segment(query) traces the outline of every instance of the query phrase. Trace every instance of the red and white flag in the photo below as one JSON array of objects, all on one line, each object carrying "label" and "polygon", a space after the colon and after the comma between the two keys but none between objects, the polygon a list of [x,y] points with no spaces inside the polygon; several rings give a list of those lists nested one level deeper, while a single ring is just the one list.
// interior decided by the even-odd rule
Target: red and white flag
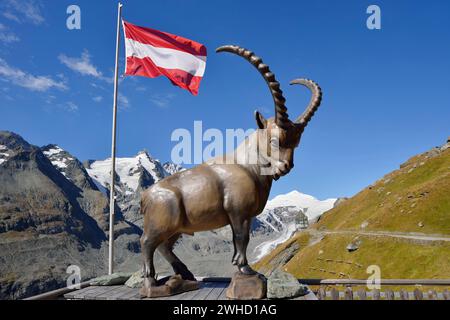
[{"label": "red and white flag", "polygon": [[136,75],[154,78],[163,75],[170,79],[173,84],[185,89],[194,95],[198,94],[199,86],[205,70],[207,52],[205,46],[197,42],[178,36],[168,33],[148,28],[137,26],[127,22],[123,21],[123,26],[125,35],[126,55],[126,75]]}]

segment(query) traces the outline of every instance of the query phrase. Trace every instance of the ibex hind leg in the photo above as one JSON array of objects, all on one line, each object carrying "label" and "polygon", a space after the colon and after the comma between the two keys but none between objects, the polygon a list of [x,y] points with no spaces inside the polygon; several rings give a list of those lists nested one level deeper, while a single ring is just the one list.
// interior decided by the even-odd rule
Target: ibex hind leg
[{"label": "ibex hind leg", "polygon": [[159,244],[163,241],[161,238],[154,235],[148,236],[144,233],[140,239],[141,245],[141,249],[143,257],[144,267],[143,273],[145,278],[149,285],[156,285],[155,276],[154,257],[154,253]]},{"label": "ibex hind leg", "polygon": [[249,240],[249,236],[251,219],[243,219],[238,215],[230,216],[230,223],[232,228],[233,234],[233,240],[235,251],[233,257],[232,263],[238,266],[239,271],[243,274],[252,275],[256,273],[248,264],[246,253]]},{"label": "ibex hind leg", "polygon": [[161,254],[171,265],[173,269],[175,274],[179,274],[185,280],[196,280],[194,276],[188,269],[184,263],[173,253],[173,247],[176,242],[181,234],[177,233],[161,244],[158,248],[158,250]]}]

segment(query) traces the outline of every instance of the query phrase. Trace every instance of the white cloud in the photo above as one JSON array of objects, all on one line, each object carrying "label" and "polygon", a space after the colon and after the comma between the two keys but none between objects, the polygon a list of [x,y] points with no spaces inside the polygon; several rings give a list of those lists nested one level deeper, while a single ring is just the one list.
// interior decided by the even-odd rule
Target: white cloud
[{"label": "white cloud", "polygon": [[91,82],[90,85],[94,88],[99,90],[108,91],[106,88],[101,85],[97,83],[93,82]]},{"label": "white cloud", "polygon": [[72,70],[77,72],[83,75],[87,75],[92,76],[97,78],[101,78],[103,76],[101,72],[94,66],[90,60],[90,53],[85,49],[82,53],[80,58],[73,57],[69,57],[64,54],[60,54],[58,57],[61,63],[62,63]]},{"label": "white cloud", "polygon": [[0,42],[6,43],[6,44],[20,41],[20,39],[17,35],[10,31],[8,29],[6,26],[0,23]]},{"label": "white cloud", "polygon": [[158,107],[162,108],[166,108],[169,107],[171,100],[176,96],[173,94],[153,94],[150,99],[150,101]]},{"label": "white cloud", "polygon": [[77,105],[73,102],[70,101],[66,103],[65,106],[68,111],[74,112],[78,111],[78,105]]},{"label": "white cloud", "polygon": [[58,57],[61,63],[65,65],[70,69],[83,75],[87,76],[91,76],[97,79],[111,83],[113,82],[113,79],[102,75],[104,74],[91,62],[91,56],[88,51],[89,50],[84,50],[79,58],[77,57],[70,57],[64,54],[60,54]]},{"label": "white cloud", "polygon": [[91,99],[96,102],[101,102],[103,99],[103,97],[101,96],[96,96]]},{"label": "white cloud", "polygon": [[128,98],[122,94],[120,92],[118,95],[118,107],[122,109],[128,109],[130,107],[130,103]]},{"label": "white cloud", "polygon": [[45,98],[45,102],[48,104],[53,104],[55,102],[56,98],[57,97],[53,95],[49,95]]},{"label": "white cloud", "polygon": [[6,18],[13,21],[20,23],[21,23],[21,21],[16,15],[12,13],[7,11],[8,12],[3,12],[2,15]]},{"label": "white cloud", "polygon": [[2,0],[3,16],[8,19],[19,23],[28,22],[33,24],[38,25],[42,24],[45,20],[42,14],[41,9],[42,6],[40,2],[33,0]]},{"label": "white cloud", "polygon": [[64,82],[55,80],[49,76],[36,76],[9,65],[4,59],[0,58],[0,74],[4,79],[4,80],[33,91],[39,91],[41,92],[46,91],[52,88],[55,88],[63,90],[68,88]]}]

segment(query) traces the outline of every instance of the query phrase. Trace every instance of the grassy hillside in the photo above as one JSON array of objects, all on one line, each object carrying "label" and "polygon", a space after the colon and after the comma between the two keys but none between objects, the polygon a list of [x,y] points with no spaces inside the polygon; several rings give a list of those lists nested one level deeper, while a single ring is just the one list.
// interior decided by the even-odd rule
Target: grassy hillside
[{"label": "grassy hillside", "polygon": [[436,148],[410,159],[400,167],[400,169],[388,174],[350,199],[324,214],[318,223],[312,227],[333,230],[356,230],[360,229],[402,232],[413,232],[450,235],[450,148]]},{"label": "grassy hillside", "polygon": [[[275,268],[280,267],[299,278],[354,278],[365,279],[369,276],[366,272],[368,266],[375,265],[380,266],[382,278],[403,278],[407,279],[422,278],[450,278],[450,241],[442,241],[450,237],[450,149],[448,144],[440,148],[435,148],[430,151],[411,158],[399,168],[324,214],[320,220],[309,229],[298,233],[255,264],[255,268],[264,273],[268,273]],[[347,245],[356,242],[360,245],[356,251],[348,252]],[[295,252],[291,249],[297,243]]]},{"label": "grassy hillside", "polygon": [[360,249],[350,253],[346,249],[347,244],[352,241],[354,236],[344,235],[326,235],[323,240],[311,246],[305,247],[296,254],[284,267],[291,273],[302,278],[359,278],[363,279],[368,277],[366,270],[369,265],[379,265],[382,278],[448,278],[450,274],[450,242],[426,242],[384,237],[359,236],[361,243]]}]

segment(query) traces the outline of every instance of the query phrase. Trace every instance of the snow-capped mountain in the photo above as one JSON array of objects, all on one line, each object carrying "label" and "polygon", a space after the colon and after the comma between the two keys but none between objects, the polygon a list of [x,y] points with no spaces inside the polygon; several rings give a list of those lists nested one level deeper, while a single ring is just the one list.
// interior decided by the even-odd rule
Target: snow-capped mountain
[{"label": "snow-capped mountain", "polygon": [[[135,157],[122,157],[116,158],[116,199],[117,203],[127,220],[141,227],[142,219],[139,213],[140,192],[167,176],[184,169],[180,166],[169,162],[163,164],[158,160],[152,157],[146,150],[139,152]],[[103,160],[90,160],[85,163],[86,170],[99,190],[108,195],[110,184],[111,158]]]},{"label": "snow-capped mountain", "polygon": [[266,212],[273,208],[286,207],[290,207],[298,209],[302,209],[310,222],[316,219],[324,212],[333,208],[336,198],[332,198],[324,200],[319,200],[312,196],[300,192],[296,190],[294,190],[286,194],[279,195],[268,201],[265,207],[264,212]]},{"label": "snow-capped mountain", "polygon": [[[150,156],[147,151],[142,151],[133,157],[116,158],[116,167],[117,179],[119,183],[119,190],[117,191],[127,194],[131,194],[136,192],[140,186],[140,180],[142,180],[143,174],[147,173],[151,179],[149,182],[150,185],[171,174],[167,171],[164,168],[159,161]],[[110,182],[111,158],[103,160],[91,161],[88,162],[87,171],[96,184],[101,186],[103,190],[109,189]]]},{"label": "snow-capped mountain", "polygon": [[[279,244],[289,239],[297,231],[308,226],[308,222],[314,221],[323,213],[331,209],[338,199],[332,198],[321,201],[310,195],[304,194],[295,190],[285,194],[279,195],[268,201],[263,211],[256,219],[256,223],[253,229],[255,234],[262,233],[260,243],[255,247],[254,252],[255,261],[260,259],[272,250]],[[264,236],[268,239],[263,240]]]},{"label": "snow-capped mountain", "polygon": [[44,154],[58,170],[59,171],[67,178],[66,170],[70,162],[75,161],[75,159],[67,154],[63,149],[56,145],[48,145],[41,148],[41,149]]}]

